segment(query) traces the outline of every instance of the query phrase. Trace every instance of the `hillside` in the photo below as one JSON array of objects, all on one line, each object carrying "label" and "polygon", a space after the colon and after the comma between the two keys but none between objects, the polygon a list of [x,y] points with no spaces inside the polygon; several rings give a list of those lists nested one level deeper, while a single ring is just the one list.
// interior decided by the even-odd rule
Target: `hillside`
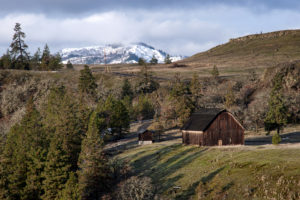
[{"label": "hillside", "polygon": [[180,200],[191,199],[292,199],[299,199],[300,195],[298,188],[300,183],[299,170],[299,161],[298,157],[300,156],[299,144],[293,144],[274,146],[276,145],[249,146],[208,147],[186,146],[181,144],[181,139],[179,139],[155,143],[155,144],[136,147],[125,150],[117,157],[127,160],[132,167],[133,175],[144,177],[150,177],[160,199],[176,199]]},{"label": "hillside", "polygon": [[192,56],[179,62],[193,66],[197,66],[201,67],[217,65],[219,67],[266,67],[273,66],[279,63],[291,61],[300,59],[300,30],[283,30],[285,31],[270,32],[270,33],[250,35],[234,39],[231,38],[229,42],[222,45],[217,46],[205,52],[199,53]]}]

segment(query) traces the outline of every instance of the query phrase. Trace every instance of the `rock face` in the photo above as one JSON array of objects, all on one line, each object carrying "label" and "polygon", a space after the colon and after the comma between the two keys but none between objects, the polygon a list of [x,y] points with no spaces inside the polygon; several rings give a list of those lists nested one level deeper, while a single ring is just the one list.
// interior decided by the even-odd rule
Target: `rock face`
[{"label": "rock face", "polygon": [[[74,64],[104,64],[104,63],[108,64],[131,63],[137,63],[140,57],[149,62],[154,54],[159,63],[163,63],[167,53],[161,50],[157,50],[154,48],[144,43],[138,43],[136,44],[131,44],[126,46],[121,44],[115,44],[109,45],[88,47],[78,48],[69,48],[61,50],[60,54],[62,55],[62,59],[63,63],[67,63],[69,61]],[[183,56],[170,56],[171,60],[174,62],[180,60],[184,58]]]}]

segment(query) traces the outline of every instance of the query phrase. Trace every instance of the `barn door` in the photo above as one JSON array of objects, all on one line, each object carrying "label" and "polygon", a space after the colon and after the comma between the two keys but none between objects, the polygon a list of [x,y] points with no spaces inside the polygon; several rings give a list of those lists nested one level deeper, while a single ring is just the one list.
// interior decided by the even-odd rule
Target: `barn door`
[{"label": "barn door", "polygon": [[222,146],[223,144],[222,143],[222,139],[219,139],[218,142],[218,146]]}]

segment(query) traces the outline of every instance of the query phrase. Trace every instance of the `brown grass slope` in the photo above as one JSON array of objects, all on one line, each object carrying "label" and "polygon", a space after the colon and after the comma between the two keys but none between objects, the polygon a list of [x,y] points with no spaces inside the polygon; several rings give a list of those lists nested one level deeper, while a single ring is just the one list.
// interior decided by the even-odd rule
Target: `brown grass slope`
[{"label": "brown grass slope", "polygon": [[234,39],[230,39],[229,42],[222,45],[217,46],[205,52],[199,53],[192,56],[179,62],[193,66],[201,66],[206,67],[215,65],[223,67],[266,67],[273,66],[279,63],[291,61],[300,59],[300,30],[285,30],[283,31],[279,31],[262,34],[258,34],[250,35]]}]

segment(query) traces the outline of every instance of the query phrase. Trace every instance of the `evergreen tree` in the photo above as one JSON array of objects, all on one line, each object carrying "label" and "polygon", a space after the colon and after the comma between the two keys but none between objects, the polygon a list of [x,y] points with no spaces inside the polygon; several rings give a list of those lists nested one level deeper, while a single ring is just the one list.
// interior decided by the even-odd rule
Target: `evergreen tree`
[{"label": "evergreen tree", "polygon": [[91,70],[90,70],[88,65],[85,65],[83,70],[80,70],[80,74],[79,83],[78,87],[81,94],[86,94],[90,95],[94,97],[96,96],[96,92],[97,84],[96,84],[94,76],[92,74]]},{"label": "evergreen tree", "polygon": [[197,108],[199,104],[199,102],[198,104],[199,99],[202,95],[202,90],[201,85],[198,74],[194,73],[193,76],[192,81],[191,79],[190,89],[192,96],[192,100],[194,103]]},{"label": "evergreen tree", "polygon": [[50,60],[48,64],[48,70],[54,71],[63,68],[63,65],[61,63],[61,57],[59,53],[58,53],[54,55],[50,55]]},{"label": "evergreen tree", "polygon": [[121,93],[121,99],[123,99],[127,96],[131,99],[132,99],[134,94],[132,90],[132,87],[128,79],[124,79]]},{"label": "evergreen tree", "polygon": [[63,87],[51,89],[48,99],[47,109],[45,115],[45,124],[49,133],[49,137],[54,138],[58,138],[62,140],[62,147],[68,156],[69,159],[68,162],[71,166],[71,170],[75,171],[78,167],[77,164],[78,158],[80,151],[82,138],[87,130],[86,125],[89,114],[88,113],[89,111],[82,104],[78,104],[72,100],[75,99],[67,93]]},{"label": "evergreen tree", "polygon": [[7,50],[7,51],[1,58],[0,68],[5,69],[13,68],[12,67],[12,58],[9,50]]},{"label": "evergreen tree", "polygon": [[60,200],[81,200],[80,195],[79,189],[78,186],[78,178],[75,172],[70,172],[68,181],[66,182],[65,187],[63,190],[59,192],[57,199]]},{"label": "evergreen tree", "polygon": [[234,93],[232,87],[230,87],[227,91],[226,95],[225,96],[225,101],[224,103],[226,108],[228,109],[233,106],[235,102],[235,98]]},{"label": "evergreen tree", "polygon": [[148,67],[145,65],[141,70],[139,73],[137,84],[135,89],[136,91],[136,93],[141,93],[145,94],[147,93],[151,93],[159,88],[159,83],[154,80],[152,74],[148,71]]},{"label": "evergreen tree", "polygon": [[167,54],[164,60],[165,64],[171,64],[172,62],[171,58],[170,60],[170,56],[171,55]]},{"label": "evergreen tree", "polygon": [[144,66],[146,63],[146,62],[143,58],[139,58],[138,63],[140,66]]},{"label": "evergreen tree", "polygon": [[24,39],[26,36],[24,32],[22,32],[21,25],[20,23],[16,23],[14,29],[15,32],[13,36],[13,40],[10,46],[11,50],[10,51],[12,58],[13,63],[13,67],[16,69],[24,69],[29,70],[29,56],[26,50],[27,50],[28,46],[27,45],[24,41]]},{"label": "evergreen tree", "polygon": [[6,194],[9,199],[39,199],[42,192],[41,187],[42,180],[41,173],[43,169],[43,165],[47,151],[47,142],[44,129],[41,121],[41,117],[39,113],[35,108],[32,101],[28,102],[26,110],[26,114],[19,124],[15,125],[10,131],[4,150],[4,162],[1,162],[1,169],[6,173],[6,180],[1,179],[1,182],[6,181]]},{"label": "evergreen tree", "polygon": [[156,55],[153,55],[150,61],[151,64],[154,65],[158,64],[158,59],[154,56]]},{"label": "evergreen tree", "polygon": [[122,101],[118,100],[116,100],[111,96],[109,96],[106,101],[105,104],[104,109],[107,114],[107,126],[112,129],[112,133],[116,133],[119,138],[120,138],[124,135],[123,134],[128,132],[129,126],[129,120],[130,120],[128,112]]},{"label": "evergreen tree", "polygon": [[105,168],[106,170],[105,162],[106,162],[102,153],[102,146],[103,142],[100,136],[103,130],[102,128],[106,126],[105,123],[106,119],[100,115],[96,111],[92,113],[89,124],[88,131],[82,143],[82,148],[79,159],[79,169],[78,173],[79,179],[79,185],[80,195],[82,200],[95,200],[100,199],[101,193],[107,190],[105,182],[107,174]]},{"label": "evergreen tree", "polygon": [[74,69],[73,65],[70,61],[69,59],[66,65],[66,68],[70,70],[73,70]]},{"label": "evergreen tree", "polygon": [[49,70],[49,66],[48,68],[51,58],[50,50],[47,44],[45,44],[41,59],[41,69],[46,71]]},{"label": "evergreen tree", "polygon": [[41,59],[41,51],[39,47],[37,50],[38,51],[36,51],[31,59],[31,63],[32,67],[31,68],[36,70],[39,69],[40,69]]},{"label": "evergreen tree", "polygon": [[47,200],[52,200],[57,198],[58,197],[58,193],[64,189],[65,188],[65,184],[69,178],[69,174],[71,170],[71,166],[69,163],[69,159],[70,159],[66,151],[64,151],[63,146],[63,140],[60,138],[53,138],[50,144],[50,148],[47,156],[47,160],[45,164],[45,168],[43,174],[44,179],[43,183],[43,187],[44,193],[41,198]]},{"label": "evergreen tree", "polygon": [[211,70],[211,75],[215,78],[217,78],[219,75],[219,71],[216,65],[214,65],[212,72]]},{"label": "evergreen tree", "polygon": [[269,131],[277,129],[277,134],[279,134],[280,130],[283,126],[287,124],[288,117],[287,108],[285,105],[284,98],[282,94],[282,92],[283,78],[281,74],[277,74],[273,80],[273,86],[268,103],[269,105],[265,120],[264,121],[265,125],[265,129],[269,132]]},{"label": "evergreen tree", "polygon": [[176,114],[175,118],[177,118],[174,120],[178,121],[178,125],[183,125],[190,115],[195,108],[194,102],[192,100],[190,96],[190,91],[188,86],[181,79],[179,74],[176,74],[173,81],[171,83],[171,87],[170,96],[173,103],[174,109]]}]

